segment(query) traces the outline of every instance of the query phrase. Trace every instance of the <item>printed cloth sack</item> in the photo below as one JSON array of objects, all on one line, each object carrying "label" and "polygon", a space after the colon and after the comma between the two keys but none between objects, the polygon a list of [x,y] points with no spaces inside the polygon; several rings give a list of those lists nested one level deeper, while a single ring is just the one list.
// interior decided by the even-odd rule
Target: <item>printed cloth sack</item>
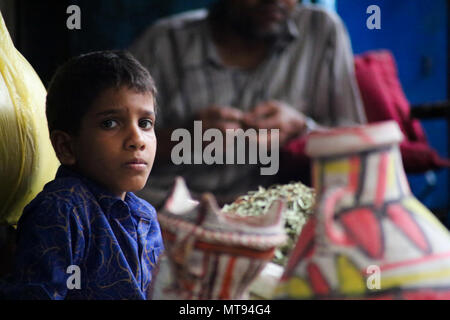
[{"label": "printed cloth sack", "polygon": [[396,122],[388,121],[358,127],[344,128],[312,133],[307,144],[307,152],[313,158],[312,175],[318,205],[315,212],[303,229],[275,292],[275,297],[282,299],[450,299],[450,234],[434,215],[411,194],[404,170],[398,145],[402,138],[402,134]]},{"label": "printed cloth sack", "polygon": [[283,200],[275,200],[265,215],[254,217],[241,217],[231,213],[223,213],[218,207],[213,196],[209,194],[204,194],[200,202],[193,201],[182,178],[177,178],[173,192],[162,210],[157,213],[165,245],[165,254],[159,259],[149,295],[150,299],[248,299],[248,287],[272,258],[276,247],[282,244],[287,239],[284,232],[282,215],[285,205]]}]

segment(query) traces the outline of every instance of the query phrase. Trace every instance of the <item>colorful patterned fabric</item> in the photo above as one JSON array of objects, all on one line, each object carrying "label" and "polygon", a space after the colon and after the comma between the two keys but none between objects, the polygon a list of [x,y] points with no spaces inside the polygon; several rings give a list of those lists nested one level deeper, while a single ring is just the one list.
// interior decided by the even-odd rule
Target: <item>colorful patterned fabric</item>
[{"label": "colorful patterned fabric", "polygon": [[338,299],[342,298],[399,299],[450,299],[450,235],[447,229],[411,194],[403,168],[398,144],[402,136],[397,124],[392,121],[362,127],[338,129],[312,135],[308,141],[307,150],[314,159],[312,174],[319,205],[316,212],[304,227],[276,291],[276,297],[284,299]]},{"label": "colorful patterned fabric", "polygon": [[246,297],[249,285],[256,278],[263,268],[273,257],[275,248],[286,240],[283,228],[282,212],[285,204],[281,201],[275,201],[264,216],[256,217],[241,217],[231,213],[224,213],[219,210],[212,195],[205,194],[200,204],[194,204],[189,198],[188,192],[182,180],[178,179],[173,194],[168,200],[163,210],[158,213],[166,248],[165,257],[160,259],[158,268],[152,288],[152,299],[241,299]]},{"label": "colorful patterned fabric", "polygon": [[[9,279],[0,283],[0,295],[12,299],[145,299],[147,289],[152,279],[151,273],[158,257],[163,250],[162,238],[154,207],[129,192],[124,201],[112,195],[91,181],[61,166],[54,181],[47,184],[42,192],[26,207],[18,225],[18,243],[15,267],[16,273]],[[79,267],[80,289],[67,284],[76,283],[68,278],[76,273],[71,265]]]}]

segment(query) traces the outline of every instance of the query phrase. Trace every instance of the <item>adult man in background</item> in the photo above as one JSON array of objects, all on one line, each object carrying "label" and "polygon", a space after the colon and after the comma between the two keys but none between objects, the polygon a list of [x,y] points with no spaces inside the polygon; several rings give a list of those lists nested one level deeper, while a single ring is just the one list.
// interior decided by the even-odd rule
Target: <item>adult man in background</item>
[{"label": "adult man in background", "polygon": [[[171,132],[177,128],[192,128],[194,120],[201,120],[203,129],[216,128],[224,132],[228,129],[279,129],[279,143],[281,147],[290,140],[320,126],[331,127],[364,123],[365,116],[354,76],[353,59],[349,38],[344,26],[336,14],[318,8],[298,5],[296,0],[217,0],[209,11],[199,10],[161,20],[146,31],[131,48],[132,53],[148,68],[155,79],[159,91],[158,106],[157,134],[164,137],[161,141],[170,141]],[[169,190],[176,175],[182,175],[193,193],[213,192],[223,204],[261,185],[267,186],[277,181],[275,176],[261,176],[258,165],[174,165],[169,158],[172,145],[159,145],[157,163],[152,182],[142,195],[155,203],[161,203]]]}]

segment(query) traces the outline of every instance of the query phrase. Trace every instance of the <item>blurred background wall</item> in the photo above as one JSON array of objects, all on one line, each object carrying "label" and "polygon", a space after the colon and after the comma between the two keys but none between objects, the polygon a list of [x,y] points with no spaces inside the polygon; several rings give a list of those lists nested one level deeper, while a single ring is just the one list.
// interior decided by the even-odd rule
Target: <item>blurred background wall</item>
[{"label": "blurred background wall", "polygon": [[[46,86],[57,66],[64,62],[68,57],[93,50],[126,48],[147,26],[158,18],[192,9],[209,6],[214,0],[28,0],[0,0],[0,8],[17,48],[34,67]],[[449,32],[448,16],[450,4],[448,0],[306,0],[302,2],[316,3],[332,10],[336,10],[347,26],[351,39],[354,53],[358,54],[373,49],[385,48],[391,50],[396,58],[401,83],[408,99],[412,104],[448,100],[449,84],[448,46]],[[449,170],[436,171],[436,187],[420,200],[440,216],[450,217],[450,175]],[[449,135],[450,129],[446,119],[427,119],[422,122],[431,145],[444,157],[449,157]],[[67,30],[66,21],[69,16],[66,12],[67,7],[74,4],[81,8],[81,30]],[[378,5],[381,11],[381,29],[370,30],[365,26],[368,15],[365,11],[369,5]],[[417,195],[423,195],[428,176],[424,174],[409,175],[408,176],[413,192]]]}]

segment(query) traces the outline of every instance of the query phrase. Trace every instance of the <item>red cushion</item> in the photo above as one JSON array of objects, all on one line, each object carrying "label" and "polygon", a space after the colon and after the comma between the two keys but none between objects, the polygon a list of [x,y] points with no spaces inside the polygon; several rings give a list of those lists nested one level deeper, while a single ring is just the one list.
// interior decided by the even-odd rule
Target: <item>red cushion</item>
[{"label": "red cushion", "polygon": [[[392,54],[388,50],[371,51],[364,54],[355,56],[355,72],[364,105],[367,118],[369,123],[390,120],[395,120],[406,138],[400,145],[403,162],[406,172],[421,172],[442,167],[450,167],[450,160],[442,159],[428,144],[425,133],[419,121],[410,117],[410,105],[404,93],[399,80],[395,60]],[[294,168],[304,164],[306,159],[305,150],[306,138],[303,137],[290,141],[282,150],[286,167]]]},{"label": "red cushion", "polygon": [[428,170],[450,165],[450,161],[441,159],[436,152],[429,146],[423,129],[419,121],[410,117],[410,105],[404,93],[399,80],[395,60],[392,54],[386,50],[380,50],[378,51],[371,51],[355,57],[355,72],[365,109],[367,118],[369,123],[388,120],[395,120],[399,125],[405,137],[404,141],[400,145],[404,167],[407,172],[423,172]]}]

